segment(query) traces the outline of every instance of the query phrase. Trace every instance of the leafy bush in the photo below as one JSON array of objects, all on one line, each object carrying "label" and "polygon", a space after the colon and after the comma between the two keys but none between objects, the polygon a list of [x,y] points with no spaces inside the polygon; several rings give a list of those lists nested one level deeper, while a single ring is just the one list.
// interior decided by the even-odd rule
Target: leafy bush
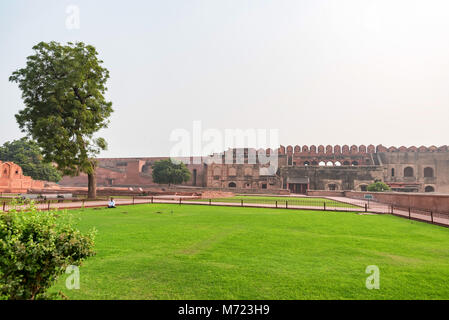
[{"label": "leafy bush", "polygon": [[367,187],[367,191],[374,192],[390,191],[390,187],[388,185],[381,181],[377,181],[371,184]]},{"label": "leafy bush", "polygon": [[32,202],[26,205],[14,201],[10,204],[14,207],[8,212],[0,212],[0,298],[5,299],[49,299],[45,292],[65,270],[68,265],[80,265],[81,261],[93,255],[95,229],[84,235],[80,231],[73,227],[73,219],[66,211],[39,211]]}]

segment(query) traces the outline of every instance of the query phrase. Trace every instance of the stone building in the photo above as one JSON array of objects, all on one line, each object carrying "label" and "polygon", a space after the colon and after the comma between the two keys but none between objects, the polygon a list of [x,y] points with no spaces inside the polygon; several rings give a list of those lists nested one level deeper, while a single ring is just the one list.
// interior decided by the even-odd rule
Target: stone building
[{"label": "stone building", "polygon": [[0,161],[0,192],[13,193],[26,193],[28,189],[42,189],[44,186],[44,182],[40,181],[34,180],[30,177],[23,175],[22,168],[18,165],[12,162],[4,162]]},{"label": "stone building", "polygon": [[[192,178],[186,185],[198,187],[238,190],[264,190],[276,192],[280,190],[289,190],[294,193],[304,193],[308,190],[349,190],[364,191],[370,183],[379,180],[384,181],[397,191],[449,193],[449,150],[448,146],[436,147],[388,147],[371,145],[301,146],[281,146],[275,150],[258,150],[257,154],[254,149],[232,149],[222,154],[209,157],[194,157],[182,159],[192,173]],[[157,158],[117,158],[99,159],[99,167],[97,171],[97,182],[99,186],[154,186],[151,176],[152,171],[151,166],[154,162],[168,157]],[[87,186],[87,176],[66,177],[61,181],[61,185],[72,186]],[[276,170],[269,170],[269,164],[261,163],[259,155],[276,156]]]}]

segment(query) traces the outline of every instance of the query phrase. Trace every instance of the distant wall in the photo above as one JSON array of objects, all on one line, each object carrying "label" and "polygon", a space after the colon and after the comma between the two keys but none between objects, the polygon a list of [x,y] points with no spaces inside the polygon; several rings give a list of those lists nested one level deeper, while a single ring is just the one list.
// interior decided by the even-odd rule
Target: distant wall
[{"label": "distant wall", "polygon": [[373,196],[373,200],[379,202],[387,204],[393,204],[396,206],[407,208],[409,207],[418,209],[429,210],[436,212],[449,212],[449,195],[424,194],[412,193],[383,192],[362,192],[346,191],[345,193],[346,197],[357,199],[364,199],[364,194],[369,194]]},{"label": "distant wall", "polygon": [[238,188],[223,188],[201,187],[195,187],[197,188],[178,186],[180,185],[176,186],[172,186],[169,190],[177,190],[181,191],[188,190],[194,190],[199,192],[204,190],[205,191],[218,191],[225,192],[252,194],[270,194],[289,195],[290,191],[289,190],[281,189],[260,189]]}]

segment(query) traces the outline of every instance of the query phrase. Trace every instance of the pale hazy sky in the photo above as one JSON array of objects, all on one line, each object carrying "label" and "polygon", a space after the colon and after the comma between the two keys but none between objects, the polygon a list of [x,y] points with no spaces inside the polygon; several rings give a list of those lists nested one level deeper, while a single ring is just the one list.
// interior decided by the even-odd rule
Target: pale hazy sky
[{"label": "pale hazy sky", "polygon": [[[333,0],[288,0],[119,1],[5,0],[0,2],[0,143],[21,137],[14,115],[23,106],[17,84],[7,82],[9,75],[16,69],[24,66],[33,45],[41,41],[83,41],[96,47],[110,72],[108,97],[113,103],[114,112],[109,128],[100,133],[109,143],[109,150],[102,153],[102,157],[153,156],[168,155],[172,144],[169,140],[170,133],[177,128],[192,130],[192,121],[200,120],[204,129],[279,129],[282,145],[340,144],[425,145],[448,145],[449,126],[449,0]],[[76,5],[80,10],[80,28],[72,30],[66,27],[68,5]]]}]

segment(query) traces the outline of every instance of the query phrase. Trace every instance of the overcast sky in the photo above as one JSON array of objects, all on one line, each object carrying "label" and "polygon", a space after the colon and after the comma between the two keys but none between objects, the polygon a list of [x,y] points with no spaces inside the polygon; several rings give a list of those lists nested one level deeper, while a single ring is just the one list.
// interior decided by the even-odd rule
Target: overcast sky
[{"label": "overcast sky", "polygon": [[[41,41],[82,41],[96,47],[110,72],[108,99],[113,102],[114,111],[109,128],[99,133],[109,142],[109,150],[102,153],[103,157],[157,156],[168,155],[173,144],[169,139],[173,130],[182,128],[191,131],[194,120],[201,121],[203,129],[279,129],[279,140],[282,145],[341,144],[383,144],[387,146],[438,145],[448,144],[449,125],[449,0],[375,0],[285,0],[217,0],[117,1],[5,0],[0,2],[0,143],[23,136],[13,117],[23,106],[18,85],[7,81],[11,73],[24,65],[33,45]],[[66,12],[71,4],[79,8],[79,29],[67,28],[68,17],[75,11]]]}]

